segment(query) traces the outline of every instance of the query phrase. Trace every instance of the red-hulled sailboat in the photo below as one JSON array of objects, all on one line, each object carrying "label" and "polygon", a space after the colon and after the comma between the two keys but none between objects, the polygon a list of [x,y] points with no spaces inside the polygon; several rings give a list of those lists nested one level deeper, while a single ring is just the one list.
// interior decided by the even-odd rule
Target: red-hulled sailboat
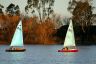
[{"label": "red-hulled sailboat", "polygon": [[72,25],[72,20],[70,20],[70,22],[67,32],[64,43],[64,47],[60,50],[57,51],[59,52],[78,52],[78,49],[76,47],[74,35],[73,24]]}]

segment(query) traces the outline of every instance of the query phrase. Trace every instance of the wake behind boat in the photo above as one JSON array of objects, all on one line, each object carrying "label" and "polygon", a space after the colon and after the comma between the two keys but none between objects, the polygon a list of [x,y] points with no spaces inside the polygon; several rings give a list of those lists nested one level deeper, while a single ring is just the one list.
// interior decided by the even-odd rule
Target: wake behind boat
[{"label": "wake behind boat", "polygon": [[72,22],[71,20],[67,31],[67,33],[65,39],[64,45],[63,49],[57,51],[60,52],[78,52],[78,49],[76,47],[74,35],[73,26]]},{"label": "wake behind boat", "polygon": [[[20,21],[19,24],[18,24],[15,32],[13,38],[9,49],[6,49],[6,52],[22,52],[26,50],[25,48],[20,48],[24,46],[23,43],[23,39],[22,26],[22,21]],[[19,47],[18,48],[18,46],[19,46]]]}]

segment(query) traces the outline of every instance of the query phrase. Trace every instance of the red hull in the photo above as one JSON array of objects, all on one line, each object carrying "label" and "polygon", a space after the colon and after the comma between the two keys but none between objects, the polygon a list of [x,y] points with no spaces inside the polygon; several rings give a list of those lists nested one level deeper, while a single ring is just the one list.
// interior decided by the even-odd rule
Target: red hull
[{"label": "red hull", "polygon": [[58,52],[78,52],[78,50],[76,49],[72,49],[74,50],[58,50]]}]

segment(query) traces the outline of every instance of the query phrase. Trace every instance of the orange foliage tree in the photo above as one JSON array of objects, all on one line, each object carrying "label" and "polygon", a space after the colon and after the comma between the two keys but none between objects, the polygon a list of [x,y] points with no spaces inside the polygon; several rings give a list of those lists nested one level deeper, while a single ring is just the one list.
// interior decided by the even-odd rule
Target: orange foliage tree
[{"label": "orange foliage tree", "polygon": [[[30,18],[24,18],[22,19],[23,27],[24,42],[24,43],[29,44],[55,44],[56,43],[55,39],[56,40],[54,36],[53,38],[53,34],[55,34],[56,30],[54,30],[55,26],[51,19],[48,19],[41,23],[37,22],[38,20],[38,18],[36,17],[32,17]],[[4,16],[0,16],[0,24],[2,25],[2,29],[1,29],[3,38],[7,43],[8,41],[8,44],[11,42],[14,32],[18,23],[20,19],[20,17],[18,16],[10,16],[6,15]]]},{"label": "orange foliage tree", "polygon": [[11,34],[13,34],[16,27],[17,23],[19,19],[19,16],[10,16],[10,17],[6,15],[2,15],[4,16],[0,16],[0,20],[1,28],[0,26],[2,33],[3,37],[4,35],[4,40],[9,43],[10,42],[13,35]]},{"label": "orange foliage tree", "polygon": [[54,34],[55,30],[54,29],[54,22],[53,24],[51,20],[46,20],[46,21],[41,23],[41,24],[37,22],[37,20],[38,22],[37,17],[35,17],[28,19],[24,19],[23,21],[23,25],[24,37],[24,41],[28,43],[29,44],[55,44],[55,38],[51,35]]},{"label": "orange foliage tree", "polygon": [[40,44],[55,44],[56,43],[55,40],[55,38],[51,35],[54,34],[55,30],[54,29],[54,22],[53,24],[51,20],[44,20],[46,21],[38,25],[37,26],[35,29],[35,34],[37,35],[36,39],[36,43],[37,42]]}]

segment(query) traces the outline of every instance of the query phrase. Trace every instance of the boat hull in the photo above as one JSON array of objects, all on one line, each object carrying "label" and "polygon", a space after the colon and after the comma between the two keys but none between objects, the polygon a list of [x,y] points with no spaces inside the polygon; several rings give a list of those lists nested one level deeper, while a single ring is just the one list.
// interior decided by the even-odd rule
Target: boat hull
[{"label": "boat hull", "polygon": [[16,49],[13,50],[11,49],[6,49],[6,52],[22,52],[26,51],[26,49],[20,48]]},{"label": "boat hull", "polygon": [[58,50],[58,52],[79,52],[77,51],[79,50],[75,49],[70,50],[72,49],[68,50]]}]

